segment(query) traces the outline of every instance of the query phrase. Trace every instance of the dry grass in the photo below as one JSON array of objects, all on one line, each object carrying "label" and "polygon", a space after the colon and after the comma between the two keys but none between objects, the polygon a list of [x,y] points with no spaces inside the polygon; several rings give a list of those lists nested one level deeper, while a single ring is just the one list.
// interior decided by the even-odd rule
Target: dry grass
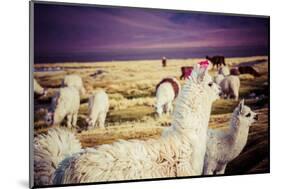
[{"label": "dry grass", "polygon": [[[44,98],[35,99],[35,118],[34,123],[35,135],[45,132],[49,129],[44,122],[43,118],[50,104],[50,100],[54,93],[59,88],[64,75],[72,73],[78,74],[82,77],[87,93],[81,100],[78,122],[78,136],[84,147],[87,147],[111,143],[119,139],[140,139],[145,140],[149,138],[156,138],[160,136],[162,129],[170,125],[171,121],[171,116],[166,115],[160,119],[156,117],[154,108],[155,98],[155,86],[163,77],[174,76],[178,78],[181,75],[180,66],[191,66],[200,60],[198,59],[183,59],[181,60],[168,60],[168,66],[163,68],[160,60],[127,61],[111,62],[83,63],[43,64],[35,65],[36,68],[41,68],[60,67],[64,70],[53,72],[35,72],[34,74],[39,82],[43,86],[48,88],[48,95]],[[266,62],[254,66],[263,76],[256,78],[250,75],[240,75],[241,80],[240,97],[246,99],[246,104],[255,110],[261,113],[262,117],[251,129],[248,144],[244,151],[227,169],[227,173],[237,173],[258,172],[267,171],[268,167],[267,150],[267,129],[268,125],[267,118],[268,92],[267,94],[268,80],[268,66]],[[87,131],[87,124],[85,120],[87,113],[87,98],[99,89],[103,89],[108,93],[110,101],[110,110],[106,120],[106,129],[98,129]],[[215,102],[212,108],[212,113],[210,121],[210,127],[221,129],[228,125],[230,114],[236,106],[238,102],[233,100],[224,100],[222,99]],[[227,65],[236,66],[243,62],[249,62],[264,59],[268,57],[248,57],[244,58],[226,58]],[[248,95],[252,93],[259,95],[265,95],[264,99],[250,99]],[[239,167],[240,164],[246,164],[243,168]],[[215,70],[211,70],[211,75],[215,74]],[[252,160],[256,156],[258,160]]]}]

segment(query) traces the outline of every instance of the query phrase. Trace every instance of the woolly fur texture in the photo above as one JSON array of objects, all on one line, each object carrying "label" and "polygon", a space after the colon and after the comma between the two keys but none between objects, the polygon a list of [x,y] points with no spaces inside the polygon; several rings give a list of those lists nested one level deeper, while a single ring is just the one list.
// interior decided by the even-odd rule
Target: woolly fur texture
[{"label": "woolly fur texture", "polygon": [[84,89],[82,78],[78,75],[74,75],[74,74],[72,75],[66,75],[63,81],[63,86],[74,87],[79,90],[80,94],[80,95],[84,95],[86,92],[85,87]]},{"label": "woolly fur texture", "polygon": [[253,120],[257,118],[255,113],[248,107],[244,105],[244,100],[242,100],[238,106],[233,112],[229,127],[227,130],[214,129],[208,129],[208,138],[207,149],[205,157],[204,166],[204,175],[223,174],[228,163],[239,155],[243,149],[246,144],[248,136],[250,125],[255,121]]},{"label": "woolly fur texture", "polygon": [[59,163],[64,159],[69,156],[80,151],[81,147],[80,142],[76,138],[72,132],[66,129],[62,128],[54,128],[49,130],[47,134],[40,135],[34,139],[34,174],[35,178],[34,179],[35,185],[49,185],[53,183],[54,172],[58,167]]},{"label": "woolly fur texture", "polygon": [[104,125],[107,113],[109,109],[109,99],[107,94],[103,91],[99,91],[89,98],[88,109],[88,119],[89,127],[91,128],[95,128],[95,126],[97,126],[101,128],[104,128]]},{"label": "woolly fur texture", "polygon": [[52,106],[50,112],[48,112],[45,118],[47,123],[50,125],[52,124],[55,125],[59,125],[63,121],[66,116],[67,120],[67,126],[68,128],[75,127],[77,122],[77,118],[80,104],[80,98],[79,93],[77,89],[73,87],[63,87],[65,88],[60,88],[60,89],[53,98],[52,101]]},{"label": "woolly fur texture", "polygon": [[227,98],[235,98],[233,99],[238,100],[239,98],[240,81],[240,80],[238,76],[229,75],[231,76],[226,76],[220,83],[221,88],[223,93],[226,97]]},{"label": "woolly fur texture", "polygon": [[176,106],[173,116],[172,126],[164,131],[163,135],[158,139],[151,139],[146,141],[136,140],[131,140],[127,141],[121,140],[112,144],[107,144],[99,146],[95,149],[88,150],[67,160],[65,164],[61,164],[60,169],[64,170],[64,175],[60,175],[60,179],[56,179],[54,184],[80,183],[104,181],[124,180],[137,179],[186,176],[197,175],[202,175],[207,136],[207,131],[212,102],[218,98],[219,88],[216,84],[209,82],[209,76],[206,70],[203,70],[196,64],[189,80],[187,80],[176,102]]}]

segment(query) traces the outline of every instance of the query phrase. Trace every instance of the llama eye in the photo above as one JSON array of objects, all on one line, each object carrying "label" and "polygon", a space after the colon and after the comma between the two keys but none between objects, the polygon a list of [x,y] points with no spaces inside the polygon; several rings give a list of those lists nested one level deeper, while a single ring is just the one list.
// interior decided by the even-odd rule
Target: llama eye
[{"label": "llama eye", "polygon": [[207,85],[211,87],[213,84],[214,83],[210,83]]},{"label": "llama eye", "polygon": [[245,116],[248,117],[252,116],[251,115],[251,113],[249,113]]}]

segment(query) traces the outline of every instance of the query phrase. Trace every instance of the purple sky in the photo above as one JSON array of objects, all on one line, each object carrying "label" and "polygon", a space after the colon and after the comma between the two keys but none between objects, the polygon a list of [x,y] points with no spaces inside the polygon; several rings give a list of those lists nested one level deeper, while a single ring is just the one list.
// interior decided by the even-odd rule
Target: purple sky
[{"label": "purple sky", "polygon": [[43,4],[35,4],[35,29],[34,33],[35,39],[35,56],[44,56],[77,53],[91,53],[125,51],[137,51],[154,49],[174,49],[215,47],[241,47],[245,46],[258,47],[266,47],[268,44],[268,28],[269,20],[265,18],[242,17],[234,16],[210,15],[199,13],[180,12],[160,10],[146,9],[110,8],[102,8],[79,6],[45,5]]}]

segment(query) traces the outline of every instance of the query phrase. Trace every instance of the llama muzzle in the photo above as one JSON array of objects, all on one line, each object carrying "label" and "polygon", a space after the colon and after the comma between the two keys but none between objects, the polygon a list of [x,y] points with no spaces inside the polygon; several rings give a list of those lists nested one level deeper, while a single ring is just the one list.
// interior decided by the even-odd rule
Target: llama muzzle
[{"label": "llama muzzle", "polygon": [[254,117],[255,120],[258,120],[258,115],[257,113]]}]

